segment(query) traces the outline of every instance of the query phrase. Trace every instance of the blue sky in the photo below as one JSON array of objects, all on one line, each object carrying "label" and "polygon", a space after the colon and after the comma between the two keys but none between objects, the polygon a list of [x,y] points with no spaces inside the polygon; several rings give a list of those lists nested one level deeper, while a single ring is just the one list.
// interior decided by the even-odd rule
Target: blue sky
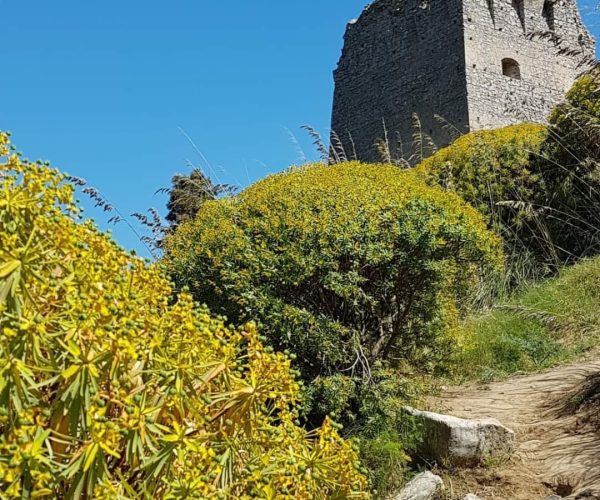
[{"label": "blue sky", "polygon": [[[181,130],[190,136],[212,166],[205,167],[215,180],[243,186],[299,161],[298,151],[285,129],[292,130],[310,160],[317,157],[300,125],[309,123],[327,135],[333,89],[332,72],[339,58],[346,21],[359,15],[367,0],[305,0],[301,1],[249,0],[210,1],[206,0],[105,0],[101,2],[74,0],[0,0],[0,15],[2,19],[2,50],[0,82],[0,129],[12,131],[15,144],[30,159],[49,159],[53,165],[86,179],[125,214],[153,207],[163,210],[165,197],[154,194],[157,189],[168,186],[172,174],[189,172],[188,162],[205,165]],[[600,15],[594,8],[595,0],[581,0],[580,4],[587,22],[596,36],[600,35]],[[134,234],[121,224],[112,230],[120,244],[145,252]],[[106,217],[90,208],[87,215],[96,217],[101,227],[106,227]]]}]

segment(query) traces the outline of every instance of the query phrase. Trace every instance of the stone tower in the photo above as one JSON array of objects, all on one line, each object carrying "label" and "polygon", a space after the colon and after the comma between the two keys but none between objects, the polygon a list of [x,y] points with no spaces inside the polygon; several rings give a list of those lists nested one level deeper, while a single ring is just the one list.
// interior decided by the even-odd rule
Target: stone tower
[{"label": "stone tower", "polygon": [[595,52],[595,42],[582,23],[575,0],[376,0],[364,10],[359,19],[348,23],[343,52],[335,75],[335,90],[332,121],[332,129],[339,137],[348,158],[355,157],[364,161],[378,161],[382,158],[374,144],[386,138],[393,157],[408,157],[413,146],[414,125],[412,115],[418,116],[422,133],[430,137],[438,147],[446,145],[458,134],[474,130],[497,127],[526,121],[545,122],[551,108],[563,98],[564,94],[583,70],[582,62],[589,61]]}]

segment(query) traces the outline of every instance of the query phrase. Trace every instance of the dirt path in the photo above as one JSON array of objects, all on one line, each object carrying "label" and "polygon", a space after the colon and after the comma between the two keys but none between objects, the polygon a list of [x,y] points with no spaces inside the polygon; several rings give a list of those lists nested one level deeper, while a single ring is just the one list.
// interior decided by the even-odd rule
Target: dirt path
[{"label": "dirt path", "polygon": [[581,416],[565,410],[565,406],[577,394],[588,376],[600,371],[600,361],[577,364],[558,368],[539,374],[514,378],[507,381],[475,386],[465,386],[447,389],[433,403],[433,407],[446,413],[465,418],[494,417],[516,432],[518,444],[517,452],[510,462],[476,470],[448,472],[445,479],[450,491],[450,498],[460,498],[467,493],[475,493],[484,499],[537,500],[556,494],[565,497],[589,489],[600,491],[600,434]]}]

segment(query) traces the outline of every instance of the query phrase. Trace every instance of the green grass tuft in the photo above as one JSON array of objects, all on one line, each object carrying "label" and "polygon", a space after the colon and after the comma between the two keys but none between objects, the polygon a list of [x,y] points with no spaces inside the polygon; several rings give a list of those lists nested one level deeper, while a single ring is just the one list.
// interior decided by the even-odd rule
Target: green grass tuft
[{"label": "green grass tuft", "polygon": [[455,359],[454,368],[455,377],[459,380],[477,379],[487,381],[505,377],[515,373],[536,371],[575,359],[597,348],[600,340],[600,258],[595,258],[563,270],[556,278],[525,288],[504,303],[483,315],[471,317],[461,324],[458,335],[463,341],[464,347]]}]

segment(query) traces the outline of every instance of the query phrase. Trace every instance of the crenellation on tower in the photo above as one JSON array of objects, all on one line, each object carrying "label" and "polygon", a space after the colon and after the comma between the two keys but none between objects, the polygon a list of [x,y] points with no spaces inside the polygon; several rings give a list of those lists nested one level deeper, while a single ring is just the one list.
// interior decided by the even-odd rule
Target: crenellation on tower
[{"label": "crenellation on tower", "polygon": [[561,100],[565,92],[583,70],[581,63],[595,53],[595,42],[582,23],[575,0],[377,0],[365,8],[360,17],[347,27],[341,59],[335,73],[335,89],[332,126],[344,145],[350,144],[360,160],[377,162],[380,158],[375,143],[387,136],[392,155],[399,156],[410,150],[413,135],[412,114],[418,115],[423,131],[440,147],[452,140],[447,126],[461,133],[479,129],[497,127],[525,121],[544,122],[552,107]]}]

